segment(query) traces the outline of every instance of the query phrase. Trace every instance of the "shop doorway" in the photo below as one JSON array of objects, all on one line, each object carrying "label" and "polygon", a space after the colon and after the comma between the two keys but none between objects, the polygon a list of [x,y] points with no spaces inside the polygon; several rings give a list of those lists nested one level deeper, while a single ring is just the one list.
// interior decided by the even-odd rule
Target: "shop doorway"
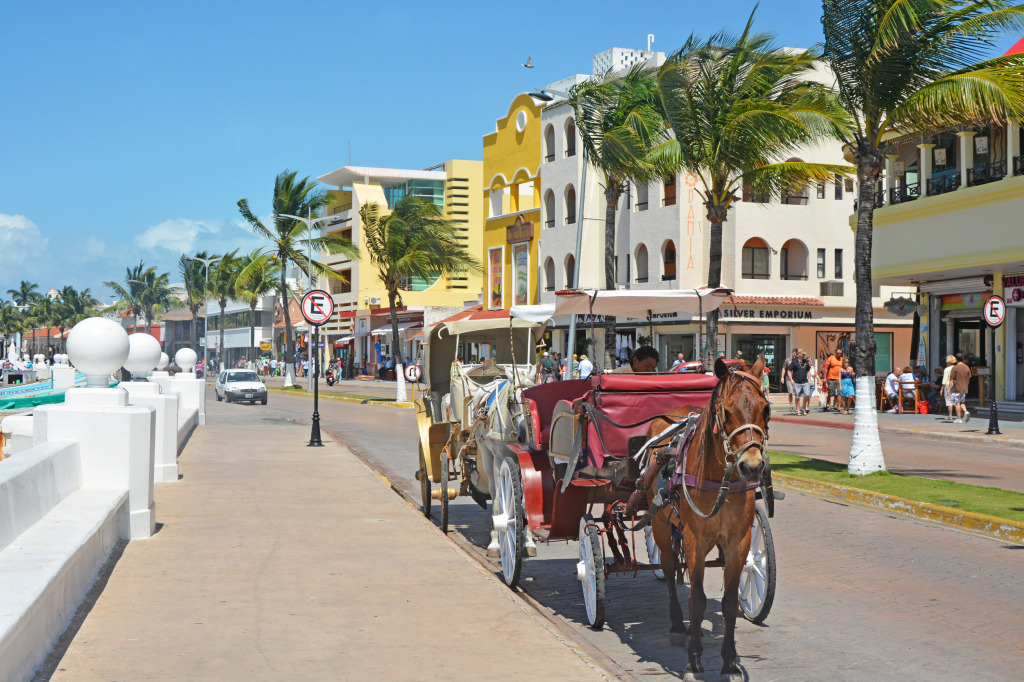
[{"label": "shop doorway", "polygon": [[660,365],[662,370],[669,370],[677,358],[678,354],[682,353],[685,362],[697,360],[695,352],[695,334],[660,334],[658,348],[660,356]]},{"label": "shop doorway", "polygon": [[738,357],[738,353],[742,353],[742,359],[751,365],[755,362],[760,355],[764,356],[766,364],[770,370],[769,381],[770,389],[774,391],[780,390],[782,369],[783,364],[788,355],[788,337],[784,335],[757,335],[735,334],[733,338],[734,350],[733,357]]}]

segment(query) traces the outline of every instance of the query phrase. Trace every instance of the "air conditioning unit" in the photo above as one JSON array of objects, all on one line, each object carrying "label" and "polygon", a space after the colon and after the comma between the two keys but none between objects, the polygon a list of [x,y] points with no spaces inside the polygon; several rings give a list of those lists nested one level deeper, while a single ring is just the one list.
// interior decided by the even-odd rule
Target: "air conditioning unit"
[{"label": "air conditioning unit", "polygon": [[382,304],[381,303],[381,301],[379,297],[368,297],[367,301],[369,305],[373,306]]},{"label": "air conditioning unit", "polygon": [[820,283],[820,296],[824,297],[829,296],[836,296],[840,297],[844,295],[844,282],[840,281],[825,281]]}]

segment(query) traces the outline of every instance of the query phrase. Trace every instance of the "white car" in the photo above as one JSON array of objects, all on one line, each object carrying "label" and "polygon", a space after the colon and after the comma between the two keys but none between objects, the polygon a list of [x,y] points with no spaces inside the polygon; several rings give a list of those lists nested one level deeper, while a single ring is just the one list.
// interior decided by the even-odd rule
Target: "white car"
[{"label": "white car", "polygon": [[229,402],[245,402],[267,404],[267,388],[255,371],[238,369],[239,370],[225,370],[221,372],[215,384],[215,396],[218,401],[225,400]]}]

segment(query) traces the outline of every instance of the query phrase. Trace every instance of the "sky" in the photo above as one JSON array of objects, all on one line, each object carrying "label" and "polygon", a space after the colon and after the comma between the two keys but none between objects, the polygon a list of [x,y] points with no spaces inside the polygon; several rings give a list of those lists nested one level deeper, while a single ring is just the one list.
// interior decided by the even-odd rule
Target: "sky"
[{"label": "sky", "polygon": [[[452,158],[480,159],[483,139],[517,93],[541,87],[575,73],[590,74],[592,55],[611,47],[646,48],[648,34],[654,33],[653,49],[670,53],[692,33],[707,36],[723,28],[738,31],[756,3],[745,1],[656,3],[657,11],[636,11],[618,1],[520,2],[492,9],[478,2],[209,2],[7,2],[0,5],[0,297],[24,279],[38,284],[41,291],[70,284],[111,302],[106,280],[123,281],[126,269],[141,260],[178,281],[177,260],[182,253],[251,250],[263,245],[239,218],[237,200],[247,198],[256,215],[269,215],[274,176],[287,168],[313,178],[349,163],[377,167],[424,168]],[[821,41],[819,0],[763,0],[757,12],[756,27],[776,33],[779,45],[805,47]],[[521,66],[532,54],[534,69]]]}]

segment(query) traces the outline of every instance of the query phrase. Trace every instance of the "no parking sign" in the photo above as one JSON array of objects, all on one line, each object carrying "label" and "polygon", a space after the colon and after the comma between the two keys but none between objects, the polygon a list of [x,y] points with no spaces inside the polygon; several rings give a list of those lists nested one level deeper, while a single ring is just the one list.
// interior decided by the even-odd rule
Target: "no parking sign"
[{"label": "no parking sign", "polygon": [[1006,307],[1004,299],[997,295],[993,295],[986,300],[983,309],[983,318],[985,322],[989,327],[994,329],[1000,326],[1005,319]]}]

